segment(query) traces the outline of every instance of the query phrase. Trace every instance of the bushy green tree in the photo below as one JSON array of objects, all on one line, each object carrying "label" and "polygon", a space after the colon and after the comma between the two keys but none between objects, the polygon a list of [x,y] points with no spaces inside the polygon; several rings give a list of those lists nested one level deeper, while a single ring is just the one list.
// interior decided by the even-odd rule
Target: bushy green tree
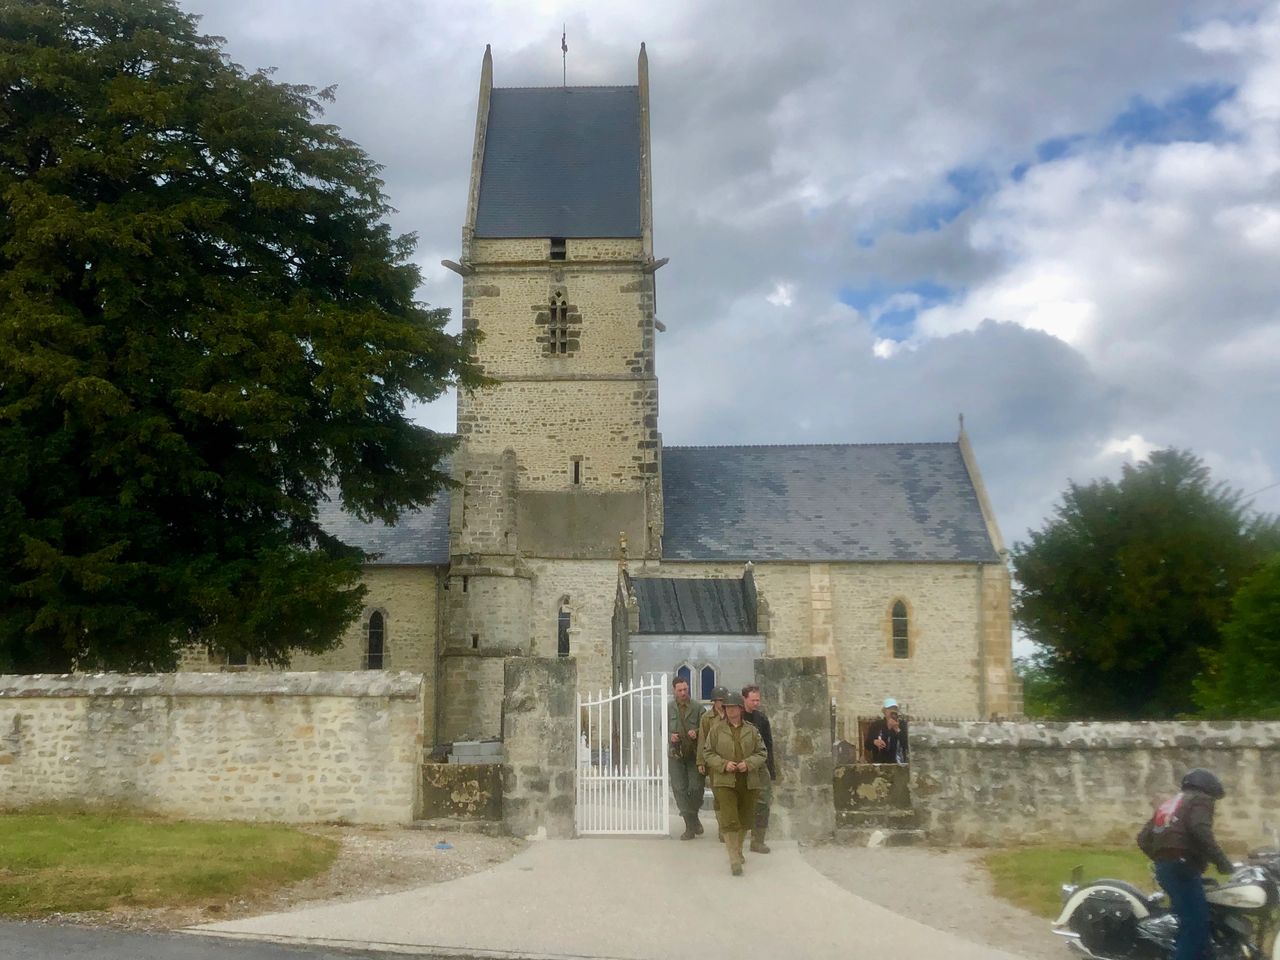
[{"label": "bushy green tree", "polygon": [[164,669],[191,640],[278,663],[292,650],[330,647],[360,609],[359,554],[325,535],[317,523],[317,503],[330,489],[358,516],[394,521],[402,510],[430,499],[446,479],[439,466],[451,442],[405,419],[405,401],[437,398],[451,383],[476,384],[467,338],[445,333],[446,313],[414,301],[420,275],[410,260],[414,239],[390,232],[378,165],[318,115],[329,92],[282,84],[233,64],[172,0],[12,0],[0,5],[0,672],[83,668]]},{"label": "bushy green tree", "polygon": [[1048,657],[1044,651],[1038,650],[1027,656],[1015,658],[1014,667],[1022,686],[1023,712],[1029,718],[1050,720],[1072,718],[1072,709],[1068,692],[1053,669]]},{"label": "bushy green tree", "polygon": [[1137,465],[1125,465],[1121,479],[1070,485],[1051,522],[1012,549],[1013,570],[1019,584],[1014,603],[1014,617],[1027,635],[1044,649],[1041,665],[1060,691],[1065,714],[1103,718],[1169,717],[1195,711],[1193,692],[1205,651],[1217,651],[1234,592],[1280,543],[1276,521],[1252,514],[1238,493],[1212,481],[1207,466],[1186,451],[1161,450]]},{"label": "bushy green tree", "polygon": [[1197,700],[1207,715],[1226,718],[1259,718],[1280,719],[1280,555],[1276,555],[1266,565],[1243,584],[1234,597],[1231,618],[1222,629],[1223,639],[1221,650],[1207,657],[1207,674],[1198,685]]}]

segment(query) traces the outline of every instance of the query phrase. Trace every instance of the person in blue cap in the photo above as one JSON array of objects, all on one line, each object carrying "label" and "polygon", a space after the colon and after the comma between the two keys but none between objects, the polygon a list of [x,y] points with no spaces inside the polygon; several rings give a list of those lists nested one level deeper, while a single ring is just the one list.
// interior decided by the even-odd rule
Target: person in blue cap
[{"label": "person in blue cap", "polygon": [[890,696],[884,702],[882,709],[882,717],[870,725],[864,739],[864,746],[867,763],[888,763],[906,764],[909,759],[906,724],[897,700]]}]

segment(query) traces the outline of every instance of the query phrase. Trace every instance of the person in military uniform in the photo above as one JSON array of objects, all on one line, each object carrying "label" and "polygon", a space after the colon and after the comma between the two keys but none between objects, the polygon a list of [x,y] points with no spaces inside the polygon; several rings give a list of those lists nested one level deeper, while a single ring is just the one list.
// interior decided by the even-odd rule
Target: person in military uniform
[{"label": "person in military uniform", "polygon": [[772,782],[776,777],[774,749],[771,727],[768,717],[761,708],[761,694],[759,685],[750,684],[742,688],[744,707],[743,719],[757,728],[765,744],[767,755],[765,772],[761,776],[751,833],[750,852],[767,854],[772,851],[765,841],[768,826],[772,795]]},{"label": "person in military uniform", "polygon": [[697,753],[700,725],[705,709],[703,705],[691,699],[688,681],[678,675],[672,683],[673,699],[668,702],[668,730],[670,735],[669,750],[670,755],[669,768],[670,782],[679,812],[686,826],[680,840],[691,840],[705,832],[698,815],[703,802],[705,785],[705,776],[698,766]]},{"label": "person in military uniform", "polygon": [[[724,712],[723,703],[728,694],[727,688],[723,686],[716,686],[712,691],[710,700],[711,708],[703,713],[699,727],[698,742],[696,756],[698,772],[706,775],[705,747],[711,727],[724,719]],[[717,811],[718,822],[718,802],[713,791],[713,810]],[[723,830],[718,830],[718,841],[724,842]]]},{"label": "person in military uniform", "polygon": [[766,747],[758,729],[743,720],[743,699],[739,693],[729,694],[724,702],[725,718],[712,726],[703,748],[706,765],[711,773],[713,794],[718,802],[718,818],[728,852],[732,876],[743,875],[743,848],[744,832],[754,821],[756,802],[767,757]]}]

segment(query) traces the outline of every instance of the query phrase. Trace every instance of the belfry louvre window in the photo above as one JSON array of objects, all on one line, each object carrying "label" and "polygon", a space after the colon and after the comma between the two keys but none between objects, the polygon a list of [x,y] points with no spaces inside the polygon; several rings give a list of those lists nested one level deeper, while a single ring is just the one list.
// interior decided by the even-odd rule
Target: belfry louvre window
[{"label": "belfry louvre window", "polygon": [[550,315],[548,333],[550,340],[550,354],[555,355],[566,355],[568,351],[569,340],[568,307],[562,295],[556,294],[552,299],[550,306]]},{"label": "belfry louvre window", "polygon": [[908,659],[910,655],[909,630],[909,621],[907,607],[903,601],[899,600],[894,603],[892,610],[892,638],[893,658],[898,659]]}]

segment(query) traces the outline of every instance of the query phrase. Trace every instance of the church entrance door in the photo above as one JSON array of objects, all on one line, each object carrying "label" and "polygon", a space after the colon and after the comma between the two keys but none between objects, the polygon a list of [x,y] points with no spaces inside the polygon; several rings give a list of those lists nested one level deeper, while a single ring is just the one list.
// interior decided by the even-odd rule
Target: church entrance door
[{"label": "church entrance door", "polygon": [[578,698],[579,731],[576,794],[576,827],[579,835],[667,835],[669,828],[668,797],[669,790],[667,708],[668,678],[666,673],[646,676],[617,688],[584,697],[580,691]]}]

